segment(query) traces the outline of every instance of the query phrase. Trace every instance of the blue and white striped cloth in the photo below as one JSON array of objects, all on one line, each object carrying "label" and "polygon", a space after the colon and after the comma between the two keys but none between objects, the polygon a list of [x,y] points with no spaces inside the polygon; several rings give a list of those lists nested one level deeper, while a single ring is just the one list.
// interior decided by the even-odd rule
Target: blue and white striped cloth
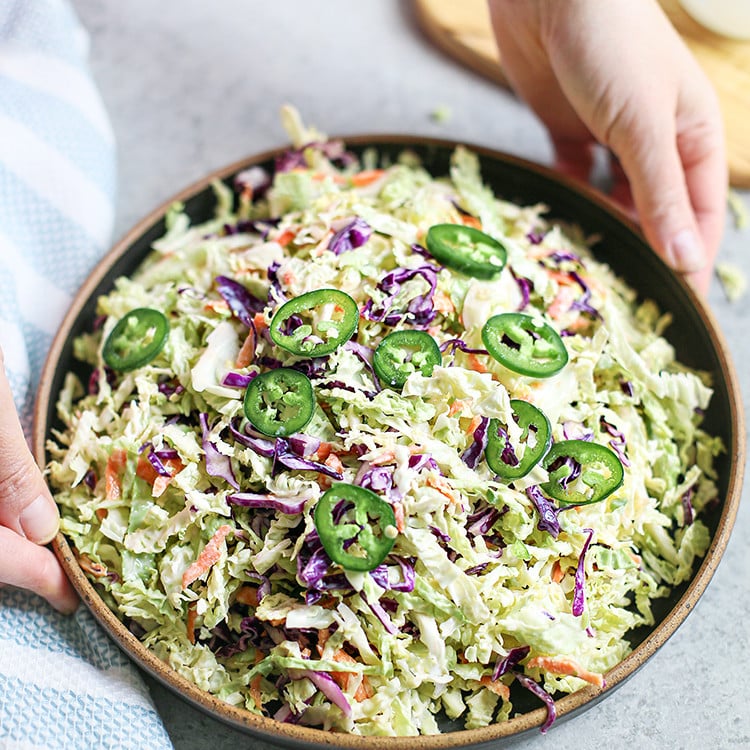
[{"label": "blue and white striped cloth", "polygon": [[[108,245],[112,227],[115,180],[113,135],[104,109],[87,69],[87,37],[65,0],[0,0],[0,343],[21,421],[28,430],[39,371],[53,335],[77,288]],[[0,588],[0,749],[29,750],[42,748],[83,749],[163,750],[172,746],[139,674],[83,607],[72,617],[59,616],[41,598],[12,588]]]}]

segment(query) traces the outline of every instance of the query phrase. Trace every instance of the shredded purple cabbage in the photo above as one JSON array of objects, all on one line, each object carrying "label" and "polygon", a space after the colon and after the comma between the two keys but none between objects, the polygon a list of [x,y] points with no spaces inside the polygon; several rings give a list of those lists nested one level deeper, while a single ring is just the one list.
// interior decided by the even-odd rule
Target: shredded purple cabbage
[{"label": "shredded purple cabbage", "polygon": [[341,689],[331,676],[326,673],[309,670],[289,669],[289,676],[293,679],[301,679],[308,678],[326,697],[330,702],[338,707],[347,718],[352,716],[352,709],[345,695]]},{"label": "shredded purple cabbage", "polygon": [[158,475],[168,478],[172,476],[170,472],[161,461],[167,458],[158,454],[154,449],[153,445],[150,441],[143,444],[139,449],[139,454],[145,453],[148,461]]},{"label": "shredded purple cabbage", "polygon": [[463,453],[461,457],[462,461],[471,469],[475,469],[479,462],[486,448],[488,439],[487,430],[490,420],[486,417],[482,417],[479,424],[473,432],[473,442]]},{"label": "shredded purple cabbage", "polygon": [[567,261],[578,263],[580,262],[580,256],[569,251],[556,251],[551,253],[548,257],[557,263],[561,263]]},{"label": "shredded purple cabbage", "polygon": [[336,231],[329,241],[328,249],[336,255],[360,247],[366,243],[372,234],[372,229],[368,223],[363,219],[359,217],[355,217],[352,221]]},{"label": "shredded purple cabbage", "polygon": [[558,481],[563,489],[567,489],[568,485],[578,479],[581,474],[581,464],[577,460],[570,456],[558,456],[548,468],[550,474],[565,466],[569,469],[567,475],[561,477]]},{"label": "shredded purple cabbage", "polygon": [[515,677],[521,685],[535,695],[544,702],[547,708],[547,718],[540,728],[540,733],[545,734],[554,722],[556,718],[556,709],[554,700],[550,694],[541,686],[533,680],[518,672],[514,672]]},{"label": "shredded purple cabbage", "polygon": [[626,395],[632,398],[634,395],[634,391],[633,386],[631,381],[625,380],[621,380],[620,385],[621,391]]},{"label": "shredded purple cabbage", "polygon": [[205,456],[205,465],[207,474],[212,477],[221,478],[228,482],[235,489],[239,489],[239,485],[235,477],[232,467],[230,457],[220,453],[213,442],[209,439],[210,429],[208,423],[208,415],[205,413],[200,413],[199,418],[202,434],[202,446]]},{"label": "shredded purple cabbage", "polygon": [[571,272],[571,277],[577,282],[584,292],[582,297],[572,302],[570,309],[573,309],[590,314],[595,318],[601,319],[601,315],[597,309],[592,306],[590,302],[591,294],[591,290],[579,274],[575,272]]},{"label": "shredded purple cabbage", "polygon": [[480,354],[487,355],[488,353],[487,349],[477,348],[470,348],[460,337],[443,342],[439,347],[441,352],[447,352],[452,355],[454,355],[457,349],[465,353],[474,354]]},{"label": "shredded purple cabbage", "polygon": [[549,532],[555,539],[560,534],[561,529],[555,509],[547,498],[542,493],[538,485],[530,485],[525,491],[527,495],[534,505],[538,513],[539,518],[537,526],[539,530]]},{"label": "shredded purple cabbage", "polygon": [[694,488],[690,487],[681,497],[681,502],[683,509],[683,513],[684,517],[683,522],[684,527],[692,524],[694,520],[694,509],[692,503],[692,499],[694,492]]},{"label": "shredded purple cabbage", "polygon": [[429,527],[430,531],[442,542],[446,544],[451,541],[451,537],[446,533],[441,530],[437,527],[433,525]]},{"label": "shredded purple cabbage", "polygon": [[251,570],[245,570],[245,575],[249,580],[258,584],[257,593],[257,598],[259,602],[263,597],[270,594],[271,586],[269,578],[266,576]]},{"label": "shredded purple cabbage", "polygon": [[[381,308],[375,310],[372,298],[368,301],[360,312],[363,318],[376,322],[382,322],[389,326],[394,326],[403,321],[407,322],[417,328],[427,328],[436,316],[432,299],[437,287],[437,279],[438,269],[434,266],[427,263],[415,269],[398,268],[385,275],[376,287],[386,295]],[[429,291],[410,300],[405,311],[394,311],[395,299],[398,295],[403,284],[416,276],[422,276],[430,286]]]},{"label": "shredded purple cabbage", "polygon": [[317,452],[321,444],[321,439],[314,436],[310,436],[303,433],[296,433],[288,438],[290,447],[298,456],[308,456]]},{"label": "shredded purple cabbage", "polygon": [[278,270],[280,267],[280,262],[275,260],[267,267],[267,275],[270,285],[268,296],[268,300],[269,304],[277,305],[287,301],[288,297],[282,288],[278,276]]},{"label": "shredded purple cabbage", "polygon": [[388,614],[378,600],[370,601],[365,595],[363,591],[360,595],[376,617],[380,621],[384,628],[389,634],[394,635],[398,634],[398,630],[393,623]]},{"label": "shredded purple cabbage", "polygon": [[253,325],[253,314],[264,311],[265,303],[252,295],[242,284],[225,276],[218,276],[215,280],[219,294],[226,302],[237,319],[249,328]]},{"label": "shredded purple cabbage", "polygon": [[243,492],[232,494],[227,496],[226,500],[229,505],[250,508],[265,508],[275,510],[287,515],[299,515],[304,509],[305,503],[310,499],[309,495],[299,495],[295,497],[284,498],[275,495]]},{"label": "shredded purple cabbage", "polygon": [[235,176],[233,184],[234,190],[238,193],[249,192],[253,199],[260,198],[267,190],[271,184],[271,176],[264,168],[256,165],[240,172]]},{"label": "shredded purple cabbage", "polygon": [[381,390],[380,383],[373,366],[373,356],[374,352],[371,348],[361,344],[354,340],[350,340],[344,344],[344,348],[354,354],[366,367],[372,378],[374,386],[377,392]]},{"label": "shredded purple cabbage", "polygon": [[246,447],[250,448],[259,455],[268,458],[274,457],[275,446],[273,441],[264,436],[259,433],[248,434],[249,423],[245,428],[245,432],[241,431],[238,426],[241,418],[234,418],[228,427],[235,440]]},{"label": "shredded purple cabbage", "polygon": [[583,529],[587,533],[587,537],[582,548],[578,561],[575,577],[575,581],[572,608],[572,614],[578,618],[583,614],[585,606],[585,556],[593,537],[593,529]]},{"label": "shredded purple cabbage", "polygon": [[274,169],[275,173],[287,172],[299,168],[307,169],[308,165],[305,154],[310,148],[319,152],[333,164],[342,167],[350,166],[356,162],[356,157],[353,153],[346,151],[341,140],[320,141],[311,142],[299,148],[291,148],[276,158]]},{"label": "shredded purple cabbage", "polygon": [[412,454],[408,460],[408,467],[416,472],[419,472],[425,468],[441,473],[438,465],[434,458],[429,454]]},{"label": "shredded purple cabbage", "polygon": [[530,653],[530,646],[513,647],[505,657],[499,658],[497,662],[491,680],[495,681],[500,677],[512,669]]},{"label": "shredded purple cabbage", "polygon": [[489,562],[484,562],[469,568],[463,572],[467,575],[477,575],[485,570],[489,564]]},{"label": "shredded purple cabbage", "polygon": [[479,535],[482,536],[487,534],[500,516],[499,512],[494,508],[490,507],[468,516],[466,524],[468,532],[475,536]]},{"label": "shredded purple cabbage", "polygon": [[389,566],[382,564],[369,572],[371,576],[377,585],[386,590],[398,591],[407,593],[413,591],[415,583],[415,571],[413,562],[406,558],[400,557],[394,557],[400,569],[400,580],[396,581],[392,581],[391,571],[396,569],[394,566]]},{"label": "shredded purple cabbage", "polygon": [[616,427],[610,423],[604,417],[600,417],[600,424],[613,439],[608,442],[613,451],[618,457],[624,467],[630,467],[630,462],[625,453],[626,447],[626,439],[624,433],[616,429]]},{"label": "shredded purple cabbage", "polygon": [[318,472],[338,480],[344,479],[342,474],[323,463],[306,458],[300,456],[293,451],[288,440],[283,438],[276,438],[274,452],[274,459],[287,468],[294,470],[309,470]]},{"label": "shredded purple cabbage", "polygon": [[433,256],[422,246],[414,242],[411,246],[412,253],[419,255],[429,260],[433,260]]},{"label": "shredded purple cabbage", "polygon": [[353,483],[377,493],[383,493],[387,494],[393,489],[393,480],[394,468],[386,466],[372,466],[367,462],[363,461]]},{"label": "shredded purple cabbage", "polygon": [[541,244],[545,236],[545,234],[541,232],[536,232],[532,231],[532,232],[527,233],[526,237],[532,245],[536,245]]},{"label": "shredded purple cabbage", "polygon": [[255,372],[246,374],[230,371],[224,377],[221,384],[225,386],[239,388],[246,388],[249,383],[259,374]]}]

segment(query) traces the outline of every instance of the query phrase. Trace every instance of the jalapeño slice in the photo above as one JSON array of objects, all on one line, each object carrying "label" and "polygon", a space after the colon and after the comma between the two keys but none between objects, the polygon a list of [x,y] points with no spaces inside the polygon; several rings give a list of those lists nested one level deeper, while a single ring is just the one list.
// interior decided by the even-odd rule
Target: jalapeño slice
[{"label": "jalape\u00f1o slice", "polygon": [[[622,464],[616,454],[608,448],[596,443],[580,440],[569,440],[555,443],[544,458],[543,466],[549,471],[550,480],[541,485],[542,489],[553,498],[566,505],[583,505],[602,501],[622,485],[624,476]],[[574,485],[580,488],[574,490]]]},{"label": "jalape\u00f1o slice", "polygon": [[515,421],[522,428],[521,441],[524,447],[520,460],[516,453],[515,447],[510,444],[507,431],[500,420],[490,419],[485,457],[488,465],[493,472],[502,478],[511,480],[523,477],[541,460],[550,447],[551,439],[551,429],[549,421],[545,414],[531,403],[518,399],[512,399],[510,403]]},{"label": "jalape\u00f1o slice", "polygon": [[246,417],[257,430],[266,435],[276,437],[284,437],[300,431],[307,425],[313,416],[315,401],[312,384],[305,374],[289,368],[279,368],[254,377],[248,386],[244,398],[244,412]]},{"label": "jalape\u00f1o slice", "polygon": [[499,276],[505,265],[507,257],[507,251],[499,241],[478,229],[460,224],[437,224],[428,229],[425,242],[429,253],[443,265],[465,274],[481,280],[491,280]]},{"label": "jalape\u00f1o slice", "polygon": [[145,365],[157,356],[164,346],[169,332],[169,325],[167,319],[160,311],[150,308],[137,308],[129,312],[119,320],[104,343],[102,354],[105,363],[115,371],[130,371]]},{"label": "jalape\u00f1o slice", "polygon": [[482,330],[482,338],[485,346],[493,358],[509,369],[520,374],[536,378],[545,378],[556,374],[567,364],[568,354],[562,339],[552,327],[539,318],[521,313],[513,312],[493,316],[485,324]]},{"label": "jalape\u00f1o slice", "polygon": [[353,485],[341,483],[334,485],[321,496],[315,507],[314,514],[315,527],[325,551],[332,560],[348,570],[369,571],[380,565],[393,547],[396,529],[395,515],[391,506],[371,490]]},{"label": "jalape\u00f1o slice", "polygon": [[430,334],[417,330],[403,330],[394,332],[384,337],[375,349],[373,356],[373,367],[380,381],[385,384],[395,388],[401,388],[412,373],[418,371],[426,377],[431,375],[434,367],[442,363],[442,357],[438,344]]},{"label": "jalape\u00f1o slice", "polygon": [[359,319],[359,312],[356,302],[347,294],[337,289],[320,289],[303,294],[284,303],[274,314],[269,327],[270,336],[277,345],[299,356],[316,357],[331,353],[351,338],[357,327]]}]

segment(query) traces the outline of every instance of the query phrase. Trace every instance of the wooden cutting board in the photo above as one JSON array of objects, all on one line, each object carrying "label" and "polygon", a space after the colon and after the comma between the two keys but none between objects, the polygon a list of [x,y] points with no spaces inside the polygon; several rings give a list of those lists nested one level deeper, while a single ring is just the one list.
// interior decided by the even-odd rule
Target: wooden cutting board
[{"label": "wooden cutting board", "polygon": [[[680,6],[678,0],[660,0],[663,8],[713,83],[718,93],[725,123],[729,167],[731,184],[736,187],[750,188],[750,42],[735,41],[716,35],[693,20]],[[486,0],[414,0],[417,18],[423,30],[436,45],[459,61],[492,80],[507,86],[500,58],[491,29]]]}]

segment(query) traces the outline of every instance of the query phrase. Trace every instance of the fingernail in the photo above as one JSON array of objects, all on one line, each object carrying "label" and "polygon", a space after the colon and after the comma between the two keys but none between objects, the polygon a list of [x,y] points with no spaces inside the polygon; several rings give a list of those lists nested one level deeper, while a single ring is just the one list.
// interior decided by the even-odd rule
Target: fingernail
[{"label": "fingernail", "polygon": [[26,537],[32,541],[41,544],[46,544],[55,536],[59,527],[59,514],[52,500],[44,495],[40,495],[23,510],[19,518],[20,525]]},{"label": "fingernail", "polygon": [[675,270],[684,273],[699,271],[705,266],[706,259],[694,231],[690,229],[684,229],[677,233],[672,239],[667,248],[667,260]]}]

